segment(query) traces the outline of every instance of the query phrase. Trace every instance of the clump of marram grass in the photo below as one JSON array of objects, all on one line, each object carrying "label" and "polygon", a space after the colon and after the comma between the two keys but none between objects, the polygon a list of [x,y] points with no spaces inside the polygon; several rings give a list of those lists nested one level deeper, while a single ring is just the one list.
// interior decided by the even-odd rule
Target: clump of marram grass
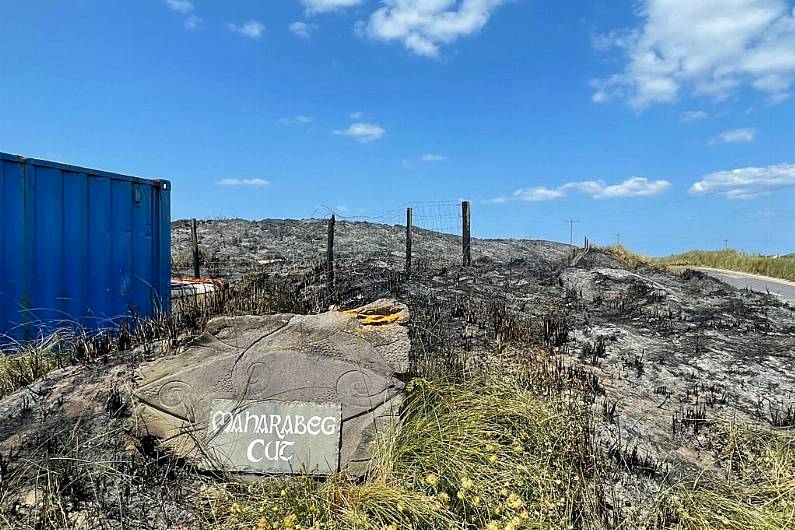
[{"label": "clump of marram grass", "polygon": [[641,255],[634,252],[621,245],[614,245],[601,248],[634,270],[643,265],[649,265],[664,268],[701,267],[721,269],[795,281],[795,258],[788,256],[781,257],[754,255],[747,254],[730,249],[711,251],[693,251],[661,258],[654,258]]},{"label": "clump of marram grass", "polygon": [[716,464],[725,472],[725,480],[719,483],[700,477],[690,483],[678,484],[660,497],[655,524],[649,527],[686,530],[754,530],[795,529],[795,436],[790,432],[778,432],[749,427],[730,426],[723,430],[716,453]]},{"label": "clump of marram grass", "polygon": [[2,336],[3,346],[0,350],[0,398],[29,385],[57,369],[77,364],[103,359],[116,348],[120,349],[131,341],[131,336],[126,327],[113,334],[106,331],[89,331],[76,326],[60,328],[49,334],[43,334],[33,339],[21,342],[15,342]]},{"label": "clump of marram grass", "polygon": [[653,259],[630,250],[622,245],[614,245],[605,247],[601,249],[625,264],[632,269],[636,269],[643,265],[651,265],[655,262]]},{"label": "clump of marram grass", "polygon": [[67,364],[67,360],[62,351],[64,340],[58,333],[47,336],[37,341],[18,345],[13,350],[14,354],[10,355],[0,351],[0,398],[18,389],[30,384],[51,371]]},{"label": "clump of marram grass", "polygon": [[450,497],[450,507],[463,520],[476,526],[492,523],[505,527],[554,526],[563,521],[575,522],[591,514],[594,500],[584,489],[595,471],[588,416],[576,408],[564,407],[557,401],[541,397],[521,386],[514,375],[492,376],[481,376],[462,385],[415,380],[407,402],[405,423],[388,442],[379,463],[381,473],[430,493]]},{"label": "clump of marram grass", "polygon": [[692,251],[655,260],[659,264],[664,266],[693,267],[707,267],[761,275],[795,281],[795,258],[754,255],[742,253],[732,249],[713,251]]},{"label": "clump of marram grass", "polygon": [[304,478],[283,482],[265,481],[258,484],[229,486],[224,494],[208,503],[208,519],[217,528],[306,528],[374,530],[406,528],[423,529],[456,529],[591,528],[599,526],[599,488],[592,479],[597,462],[590,441],[588,419],[576,409],[568,408],[523,389],[514,377],[487,376],[461,384],[415,380],[410,384],[401,426],[380,445],[366,481],[359,483],[338,475],[322,482]]}]

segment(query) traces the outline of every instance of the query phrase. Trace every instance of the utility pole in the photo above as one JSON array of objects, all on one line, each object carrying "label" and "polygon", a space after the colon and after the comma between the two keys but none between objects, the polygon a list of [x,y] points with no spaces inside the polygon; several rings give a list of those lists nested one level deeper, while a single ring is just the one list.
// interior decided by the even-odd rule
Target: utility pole
[{"label": "utility pole", "polygon": [[728,246],[728,239],[724,239],[725,247],[725,248],[727,251],[729,247]]},{"label": "utility pole", "polygon": [[567,223],[570,224],[570,246],[573,246],[573,240],[574,242],[573,233],[573,225],[580,222],[577,220],[568,220]]}]

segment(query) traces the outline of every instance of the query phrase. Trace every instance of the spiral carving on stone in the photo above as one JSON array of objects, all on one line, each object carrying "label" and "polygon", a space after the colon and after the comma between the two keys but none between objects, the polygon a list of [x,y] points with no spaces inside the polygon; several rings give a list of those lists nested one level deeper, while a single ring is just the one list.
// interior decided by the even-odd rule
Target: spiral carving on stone
[{"label": "spiral carving on stone", "polygon": [[383,392],[388,388],[389,384],[386,379],[379,377],[371,377],[363,371],[357,370],[352,370],[341,375],[338,379],[336,385],[336,391],[338,399],[343,403],[346,404],[368,407],[381,403],[384,399]]},{"label": "spiral carving on stone", "polygon": [[187,411],[190,407],[192,387],[183,381],[176,380],[165,383],[160,389],[158,393],[158,399],[163,406],[169,409],[177,409],[183,412]]},{"label": "spiral carving on stone", "polygon": [[267,367],[265,363],[259,362],[254,362],[248,367],[247,372],[248,377],[247,380],[247,388],[254,390],[261,390],[265,385],[266,381],[265,377],[267,373]]},{"label": "spiral carving on stone", "polygon": [[231,371],[231,378],[232,388],[241,395],[252,395],[262,391],[266,390],[270,383],[268,365],[261,361],[250,362],[246,359],[235,364]]}]

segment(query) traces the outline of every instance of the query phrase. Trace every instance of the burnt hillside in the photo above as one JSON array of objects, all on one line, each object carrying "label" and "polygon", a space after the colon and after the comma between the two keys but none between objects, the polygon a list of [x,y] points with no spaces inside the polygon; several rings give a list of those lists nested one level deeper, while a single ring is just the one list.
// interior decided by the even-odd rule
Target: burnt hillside
[{"label": "burnt hillside", "polygon": [[[353,306],[383,297],[397,297],[413,310],[415,356],[455,367],[492,362],[501,355],[521,356],[531,349],[541,348],[571,376],[590,382],[594,407],[603,413],[622,450],[647,456],[659,465],[703,465],[698,449],[714,421],[747,421],[779,427],[795,425],[795,378],[789,368],[795,348],[795,312],[770,296],[735,289],[694,271],[678,275],[645,265],[634,269],[607,253],[595,249],[573,255],[571,246],[543,241],[517,240],[472,240],[473,267],[461,268],[460,237],[416,229],[414,245],[414,272],[409,280],[403,275],[405,227],[338,221],[336,228],[336,285],[329,291],[324,267],[327,221],[321,220],[251,222],[239,220],[201,222],[199,229],[201,247],[213,274],[237,280],[247,273],[258,272],[261,285],[290,290],[291,300],[310,312],[330,305]],[[173,225],[173,255],[187,273],[190,253],[189,224],[179,221]]]}]

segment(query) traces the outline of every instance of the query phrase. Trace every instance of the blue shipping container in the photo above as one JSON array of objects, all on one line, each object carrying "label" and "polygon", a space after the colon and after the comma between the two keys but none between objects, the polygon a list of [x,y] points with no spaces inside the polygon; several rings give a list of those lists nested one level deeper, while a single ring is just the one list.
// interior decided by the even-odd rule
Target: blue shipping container
[{"label": "blue shipping container", "polygon": [[0,329],[0,334],[18,340],[30,339],[59,327],[77,327],[88,329],[114,327],[131,315],[149,316],[170,310],[170,182],[163,180],[149,180],[0,153]]}]

